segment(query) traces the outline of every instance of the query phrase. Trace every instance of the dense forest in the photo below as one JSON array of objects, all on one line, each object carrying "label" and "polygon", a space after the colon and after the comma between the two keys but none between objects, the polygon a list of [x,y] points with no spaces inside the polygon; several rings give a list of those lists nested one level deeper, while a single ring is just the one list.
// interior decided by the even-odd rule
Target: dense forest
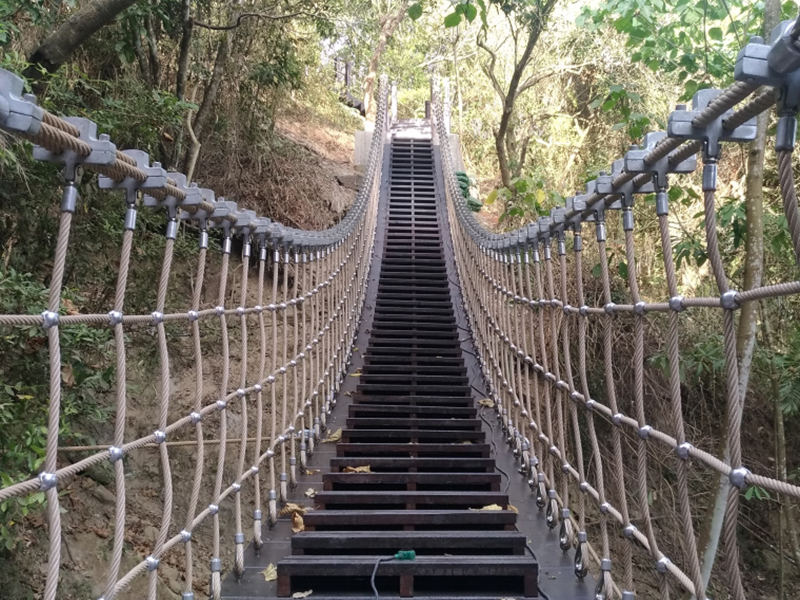
[{"label": "dense forest", "polygon": [[[23,76],[39,103],[55,114],[89,117],[122,148],[141,148],[158,161],[243,206],[295,227],[321,230],[340,220],[353,196],[352,135],[374,118],[379,75],[386,74],[398,89],[398,118],[423,118],[433,77],[448,78],[452,121],[485,227],[502,232],[535,220],[579,190],[648,131],[665,129],[668,112],[703,88],[721,88],[732,83],[737,52],[754,36],[767,37],[780,21],[797,17],[797,4],[775,0],[450,0],[250,0],[241,3],[204,0],[0,0],[0,67]],[[784,481],[800,479],[800,301],[791,297],[745,303],[737,313],[737,350],[746,404],[743,428],[744,463]],[[781,201],[773,139],[777,118],[763,112],[754,142],[724,148],[716,207],[721,256],[736,291],[798,279],[797,265]],[[0,149],[0,312],[37,314],[46,303],[60,201],[57,167],[33,161],[30,144],[1,134]],[[47,352],[37,328],[0,328],[0,482],[4,487],[26,478],[42,464],[47,408]],[[739,538],[748,598],[790,599],[800,596],[800,505],[753,485],[743,494]],[[86,174],[62,296],[67,310],[105,312],[114,291],[116,247],[123,227],[120,202],[99,190],[95,178]],[[683,319],[681,387],[686,423],[696,444],[725,457],[726,372],[719,314],[698,308]],[[69,330],[62,367],[65,390],[60,436],[68,445],[95,444],[105,439],[114,374],[109,331],[82,325]],[[39,572],[43,493],[0,503],[0,597],[14,599],[41,597],[43,573]],[[669,189],[671,232],[680,290],[688,296],[717,296],[706,244],[700,172]],[[725,598],[713,516],[728,492],[699,467],[689,475],[710,598]],[[149,312],[163,247],[164,216],[143,212],[135,242],[138,268],[132,273],[130,311]],[[652,195],[635,205],[642,298],[664,302],[665,278]],[[680,555],[678,504],[669,489],[675,470],[656,449],[651,514],[673,554]],[[665,321],[654,316],[646,332],[646,392],[658,422],[669,373]],[[77,560],[61,598],[97,596],[86,567]],[[607,265],[622,293],[628,271],[623,241],[611,237]],[[132,360],[143,383],[152,364],[153,336],[137,332],[141,354]],[[601,298],[599,257],[586,251],[587,295]],[[112,475],[92,471],[68,493],[89,495]],[[175,261],[190,254],[196,241],[187,235],[177,238]],[[127,549],[135,555],[148,533],[144,527]],[[652,567],[641,562],[641,579],[652,583]],[[631,365],[620,365],[620,378],[630,377]],[[654,583],[642,597],[659,597]]]}]

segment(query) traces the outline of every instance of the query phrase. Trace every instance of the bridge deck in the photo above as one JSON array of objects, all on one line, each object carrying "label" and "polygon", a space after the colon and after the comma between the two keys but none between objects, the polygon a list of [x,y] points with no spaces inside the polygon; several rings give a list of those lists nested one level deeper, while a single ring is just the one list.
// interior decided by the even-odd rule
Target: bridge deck
[{"label": "bridge deck", "polygon": [[[239,581],[231,574],[224,583],[222,596],[230,600],[277,597],[313,590],[312,598],[374,597],[369,581],[378,557],[390,558],[398,550],[416,550],[415,561],[391,560],[380,564],[376,582],[380,597],[470,598],[535,597],[540,588],[553,600],[592,598],[593,581],[575,579],[570,558],[559,551],[556,531],[549,531],[512,454],[507,450],[494,413],[483,415],[477,401],[486,393],[462,311],[445,212],[438,153],[425,121],[397,125],[386,147],[374,261],[370,275],[366,306],[355,345],[364,351],[355,354],[347,376],[328,426],[330,432],[343,428],[339,444],[320,444],[309,461],[309,475],[302,475],[290,499],[301,505],[311,504],[304,491],[315,488],[314,511],[305,515],[305,532],[292,534],[289,515],[263,533],[264,545],[257,554],[252,545],[245,552],[245,574]],[[269,564],[277,565],[278,580],[266,582],[262,573]],[[351,473],[345,468],[369,465],[370,473]],[[481,510],[495,504],[500,510]]]}]

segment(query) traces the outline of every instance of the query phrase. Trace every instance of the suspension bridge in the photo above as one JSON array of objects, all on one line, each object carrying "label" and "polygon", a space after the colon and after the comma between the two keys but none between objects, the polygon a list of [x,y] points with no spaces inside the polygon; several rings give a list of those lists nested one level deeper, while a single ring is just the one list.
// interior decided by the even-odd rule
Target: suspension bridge
[{"label": "suspension bridge", "polygon": [[[21,78],[0,71],[0,128],[33,143],[34,158],[62,166],[63,192],[47,310],[40,314],[0,314],[0,328],[42,327],[50,356],[47,442],[42,470],[0,490],[0,502],[45,492],[48,557],[42,599],[56,600],[64,565],[60,492],[72,479],[101,462],[113,466],[114,509],[103,579],[96,582],[103,600],[129,593],[154,600],[163,586],[158,574],[165,560],[181,565],[182,598],[360,597],[609,599],[707,597],[708,584],[696,538],[698,507],[687,480],[690,466],[730,483],[722,521],[719,552],[727,594],[738,600],[746,598],[737,539],[740,496],[751,485],[797,500],[800,488],[750,468],[742,460],[741,427],[744,405],[735,342],[735,313],[743,303],[800,293],[800,281],[783,281],[741,292],[731,289],[718,248],[715,203],[720,146],[754,139],[756,115],[777,107],[776,153],[785,213],[796,257],[800,263],[800,219],[792,170],[800,65],[794,22],[782,23],[768,44],[756,37],[738,55],[734,84],[724,90],[703,90],[669,115],[667,132],[651,132],[578,193],[537,221],[510,233],[491,233],[477,221],[461,193],[454,166],[460,157],[449,131],[449,106],[437,81],[426,120],[397,121],[383,77],[364,179],[355,202],[341,222],[324,232],[286,227],[165,170],[140,150],[121,150],[88,119],[54,116],[24,92]],[[112,329],[115,351],[114,436],[73,463],[64,460],[59,439],[62,331],[78,324]],[[124,223],[115,296],[107,314],[65,312],[61,292],[79,194],[78,167],[98,172],[100,188],[122,196],[120,218]],[[681,314],[703,308],[721,311],[728,403],[726,459],[688,438],[682,403],[680,368]],[[669,226],[669,182],[702,169],[707,249],[718,296],[686,297],[679,292]],[[150,553],[122,567],[128,517],[127,458],[143,451],[158,456],[161,511]],[[126,300],[137,212],[162,210],[167,216],[165,252],[152,313],[127,314]],[[128,428],[130,343],[127,330],[152,327],[158,350],[157,396],[150,398],[153,432],[136,438]],[[666,286],[662,299],[649,303],[640,296],[633,205],[644,194],[654,194]],[[668,323],[665,345],[669,359],[668,432],[653,426],[644,388],[644,331],[649,319],[662,313]],[[679,507],[679,547],[667,545],[649,515],[652,448],[668,451],[675,476],[669,485]],[[166,310],[171,275],[188,269],[172,260],[180,222],[198,241],[191,300],[179,312]],[[190,336],[196,383],[191,406],[176,405],[171,389],[174,355],[168,325]],[[582,251],[594,243],[600,258],[601,299],[587,298]],[[627,280],[608,270],[606,239],[610,230],[624,240]],[[179,444],[193,447],[193,467],[176,479],[174,455]],[[233,238],[239,238],[246,277],[231,278]],[[617,335],[633,336],[631,356],[615,351]],[[220,362],[213,388],[208,382],[210,345]],[[605,372],[591,373],[587,353],[600,352]],[[633,378],[621,381],[615,365],[630,364]],[[209,340],[201,324],[218,323],[218,335]],[[232,515],[233,530],[223,529],[223,514]],[[601,345],[588,347],[594,331]]]}]

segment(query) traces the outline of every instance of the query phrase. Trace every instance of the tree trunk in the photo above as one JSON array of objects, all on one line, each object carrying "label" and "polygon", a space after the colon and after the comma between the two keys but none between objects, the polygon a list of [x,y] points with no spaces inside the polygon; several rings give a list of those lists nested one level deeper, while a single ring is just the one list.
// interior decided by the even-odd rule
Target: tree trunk
[{"label": "tree trunk", "polygon": [[403,19],[406,15],[410,0],[402,0],[395,15],[387,15],[382,21],[379,39],[368,65],[368,73],[364,83],[364,103],[363,101],[364,112],[368,120],[374,121],[376,116],[377,106],[373,99],[376,79],[381,57],[385,50],[392,35]]},{"label": "tree trunk", "polygon": [[[763,218],[763,187],[764,161],[769,111],[758,116],[756,137],[749,145],[746,181],[746,234],[743,291],[759,287],[762,281],[764,245]],[[703,563],[702,571],[704,583],[708,586],[718,548],[730,484],[728,477],[719,475],[715,498],[702,522],[699,533],[699,545]],[[745,401],[751,369],[756,339],[759,306],[759,302],[746,302],[741,308],[737,341],[737,351],[739,362],[739,387],[741,402]],[[763,30],[766,38],[780,20],[780,0],[766,0],[764,11],[764,23]],[[727,462],[727,431],[723,429],[719,442],[718,456]],[[728,422],[727,409],[723,424]]]},{"label": "tree trunk", "polygon": [[233,34],[227,33],[220,42],[211,79],[204,92],[203,99],[193,123],[194,134],[200,140],[203,135],[219,92],[224,76],[232,35]]},{"label": "tree trunk", "polygon": [[149,64],[145,55],[144,52],[141,41],[141,37],[137,29],[134,40],[134,50],[142,77],[147,84],[147,85],[152,87],[152,78]]},{"label": "tree trunk", "polygon": [[150,70],[152,78],[152,86],[155,90],[160,87],[161,73],[161,68],[155,30],[153,15],[149,15],[145,18],[146,38],[148,46],[149,56]]},{"label": "tree trunk", "polygon": [[136,0],[94,0],[81,8],[71,16],[37,48],[29,58],[30,65],[23,73],[25,77],[36,81],[41,78],[40,67],[47,72],[54,72],[63,64],[76,49],[101,28],[110,22],[120,13],[133,4]]},{"label": "tree trunk", "polygon": [[[507,150],[509,131],[513,129],[512,119],[514,115],[514,107],[518,94],[518,90],[523,73],[530,61],[532,52],[551,12],[555,5],[555,0],[549,0],[542,8],[536,19],[531,19],[529,24],[528,35],[524,51],[515,66],[503,104],[503,110],[499,126],[495,134],[495,143],[500,173],[504,187],[510,188],[512,175],[509,163],[509,154]],[[516,140],[510,140],[513,146]]]},{"label": "tree trunk", "polygon": [[193,30],[193,24],[191,16],[191,0],[183,0],[182,9],[182,36],[180,44],[178,63],[178,68],[176,78],[176,95],[179,100],[184,100],[191,46],[191,42]]}]

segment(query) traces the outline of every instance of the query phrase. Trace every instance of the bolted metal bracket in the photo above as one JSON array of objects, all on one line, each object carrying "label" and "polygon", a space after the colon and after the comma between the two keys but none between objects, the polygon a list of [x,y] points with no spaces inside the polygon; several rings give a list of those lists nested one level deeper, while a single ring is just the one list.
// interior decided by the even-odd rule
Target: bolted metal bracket
[{"label": "bolted metal bracket", "polygon": [[703,152],[705,160],[719,158],[720,148],[720,142],[742,142],[754,140],[756,133],[756,118],[754,117],[732,130],[726,130],[723,125],[725,120],[733,115],[733,109],[728,110],[704,127],[695,127],[692,122],[722,91],[717,89],[703,89],[694,94],[692,104],[692,110],[685,110],[685,105],[681,105],[669,115],[667,130],[669,137],[686,140],[703,140]]},{"label": "bolted metal bracket", "polygon": [[675,165],[670,162],[671,154],[649,164],[644,160],[658,143],[667,138],[667,132],[660,131],[658,132],[649,132],[645,135],[642,147],[633,147],[625,154],[624,163],[624,170],[629,173],[637,174],[646,173],[652,175],[655,189],[666,188],[667,184],[667,174],[672,173],[691,173],[697,169],[697,156],[692,156]]},{"label": "bolted metal bracket", "polygon": [[108,134],[97,134],[97,124],[89,119],[77,117],[65,117],[63,120],[76,127],[80,133],[79,139],[91,148],[90,155],[82,156],[69,149],[65,149],[59,154],[55,154],[43,147],[36,145],[33,149],[33,158],[40,161],[64,165],[65,179],[75,179],[75,168],[81,164],[102,166],[113,165],[116,161],[116,147],[110,140]]}]

